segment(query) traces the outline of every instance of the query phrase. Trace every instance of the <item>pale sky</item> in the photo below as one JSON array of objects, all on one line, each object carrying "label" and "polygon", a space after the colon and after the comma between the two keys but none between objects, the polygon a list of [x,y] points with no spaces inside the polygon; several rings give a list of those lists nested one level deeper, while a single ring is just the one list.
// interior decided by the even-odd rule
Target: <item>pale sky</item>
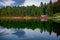
[{"label": "pale sky", "polygon": [[23,5],[27,6],[28,5],[29,6],[35,4],[33,5],[39,6],[41,2],[46,3],[47,3],[51,0],[26,0]]},{"label": "pale sky", "polygon": [[[0,0],[0,6],[13,6],[17,5],[28,6],[26,5],[30,6],[34,4],[35,6],[39,6],[41,2],[46,3],[47,3],[51,0]],[[52,0],[55,1],[57,0]]]}]

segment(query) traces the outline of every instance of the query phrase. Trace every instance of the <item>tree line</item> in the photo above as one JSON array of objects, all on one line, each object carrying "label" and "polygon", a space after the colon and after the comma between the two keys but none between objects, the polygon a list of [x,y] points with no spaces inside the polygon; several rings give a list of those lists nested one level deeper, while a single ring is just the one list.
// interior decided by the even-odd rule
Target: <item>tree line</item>
[{"label": "tree line", "polygon": [[51,0],[47,5],[46,3],[44,4],[41,2],[40,6],[38,7],[34,5],[25,7],[26,6],[20,6],[22,7],[16,6],[12,7],[8,6],[6,7],[0,8],[0,17],[6,16],[4,17],[9,16],[38,16],[45,15],[52,16],[54,12],[55,13],[56,13],[52,2]]}]

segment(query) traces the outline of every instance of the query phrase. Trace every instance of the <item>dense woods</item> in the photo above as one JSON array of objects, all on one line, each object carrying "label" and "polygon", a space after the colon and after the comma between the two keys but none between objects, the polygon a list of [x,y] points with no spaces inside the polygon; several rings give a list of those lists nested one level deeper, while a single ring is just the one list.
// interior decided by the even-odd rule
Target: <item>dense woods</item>
[{"label": "dense woods", "polygon": [[38,7],[34,5],[30,6],[20,6],[22,7],[18,6],[9,7],[11,6],[9,6],[0,8],[0,17],[5,16],[3,17],[10,16],[37,16],[46,15],[51,16],[56,13],[59,13],[60,11],[60,6],[54,6],[54,5],[51,0],[50,3],[46,4],[47,3],[43,4],[42,1],[39,7]]},{"label": "dense woods", "polygon": [[54,13],[59,13],[60,11],[60,0],[56,0],[58,1],[54,3],[54,10],[53,8]]},{"label": "dense woods", "polygon": [[16,6],[12,7],[8,6],[6,7],[2,7],[0,10],[0,14],[1,18],[3,16],[36,16],[45,15],[45,14],[49,16],[51,16],[53,13],[53,7],[52,2],[51,0],[49,4],[44,3],[46,4],[43,4],[42,1],[39,7],[38,7],[34,5],[25,7],[26,6],[20,6],[22,7]]}]

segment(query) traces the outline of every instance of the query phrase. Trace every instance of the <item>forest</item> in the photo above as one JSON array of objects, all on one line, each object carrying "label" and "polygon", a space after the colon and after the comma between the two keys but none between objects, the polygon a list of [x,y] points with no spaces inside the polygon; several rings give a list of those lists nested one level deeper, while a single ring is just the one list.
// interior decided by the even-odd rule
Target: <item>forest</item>
[{"label": "forest", "polygon": [[18,6],[12,6],[14,7],[9,6],[0,8],[0,17],[5,17],[16,16],[14,17],[19,16],[17,17],[22,16],[41,16],[41,15],[54,16],[52,15],[60,12],[60,6],[54,6],[54,5],[51,0],[48,4],[45,3],[44,5],[42,1],[39,7],[38,7],[34,5],[30,6],[20,6],[22,7]]},{"label": "forest", "polygon": [[19,7],[21,6],[12,6],[14,7],[9,6],[0,8],[0,17],[15,16],[38,16],[45,15],[52,16],[54,14],[59,12],[60,10],[56,10],[59,9],[60,9],[60,7],[55,7],[52,2],[51,0],[50,3],[46,4],[46,2],[44,5],[42,1],[39,7],[38,7],[34,5],[30,6],[25,6],[27,7],[23,6]]}]

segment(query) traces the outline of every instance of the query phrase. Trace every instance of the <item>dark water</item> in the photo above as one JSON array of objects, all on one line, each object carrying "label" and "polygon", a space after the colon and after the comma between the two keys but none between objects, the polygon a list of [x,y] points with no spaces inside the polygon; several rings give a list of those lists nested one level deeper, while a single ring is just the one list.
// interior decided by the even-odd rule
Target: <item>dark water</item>
[{"label": "dark water", "polygon": [[60,23],[58,23],[51,21],[46,21],[48,22],[44,21],[45,22],[37,21],[0,21],[0,40],[60,40]]}]

